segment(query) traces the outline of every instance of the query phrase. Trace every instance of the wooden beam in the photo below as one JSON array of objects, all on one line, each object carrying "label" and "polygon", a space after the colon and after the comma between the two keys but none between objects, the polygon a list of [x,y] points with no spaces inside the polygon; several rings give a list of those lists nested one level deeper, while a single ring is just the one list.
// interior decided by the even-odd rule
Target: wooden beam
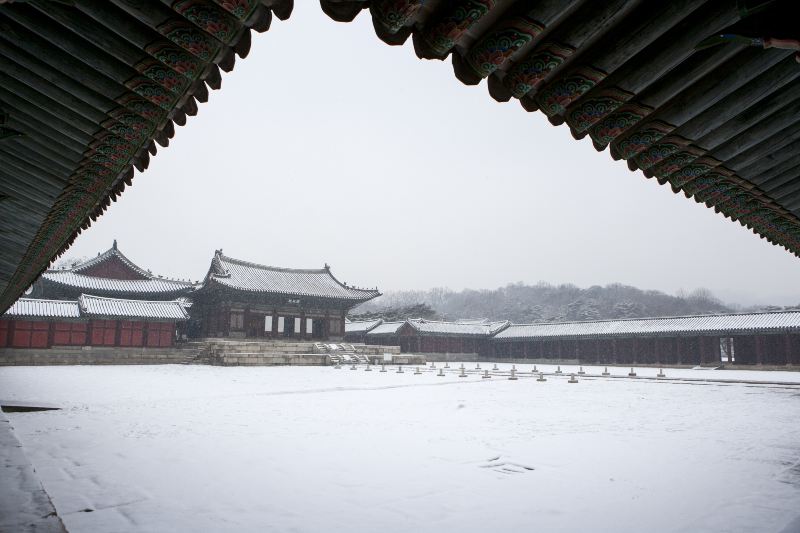
[{"label": "wooden beam", "polygon": [[696,144],[712,150],[723,144],[733,137],[756,125],[767,117],[800,99],[800,83],[791,83],[765,96],[762,100],[742,111],[732,119],[714,130],[697,139]]},{"label": "wooden beam", "polygon": [[758,176],[769,171],[788,159],[795,154],[800,153],[800,121],[775,135],[769,139],[773,144],[773,151],[762,155],[759,159],[744,167],[730,163],[732,160],[726,163],[726,167],[736,171],[737,175],[748,180],[755,176]]},{"label": "wooden beam", "polygon": [[[6,108],[9,113],[16,115],[20,111],[50,126],[52,130],[55,130],[71,140],[86,147],[94,140],[93,136],[76,128],[67,120],[19,96],[14,92],[10,91],[5,83],[0,83],[0,100],[12,107]],[[0,74],[0,79],[2,79],[2,74]]]},{"label": "wooden beam", "polygon": [[100,129],[98,123],[88,119],[71,110],[52,98],[14,79],[0,71],[0,84],[6,90],[14,93],[29,104],[29,108],[35,106],[43,113],[60,120],[68,127],[85,135],[86,140],[90,138]]},{"label": "wooden beam", "polygon": [[[742,152],[730,159],[726,163],[726,167],[737,172],[742,177],[760,172],[757,168],[758,164],[774,156],[774,152],[784,149],[794,141],[800,137],[800,121],[775,134],[767,138],[760,143]],[[765,169],[773,165],[769,164],[761,167]]]},{"label": "wooden beam", "polygon": [[[793,57],[786,57],[771,68],[752,79],[704,111],[695,116],[672,133],[691,139],[698,139],[711,132],[723,127],[725,123],[753,105],[760,104],[762,100],[781,88],[786,86],[800,77],[800,70],[797,63]],[[708,149],[709,147],[698,144],[698,146]]]},{"label": "wooden beam", "polygon": [[725,143],[710,151],[708,155],[724,162],[735,157],[746,150],[755,146],[767,138],[777,133],[796,122],[798,113],[800,113],[800,98],[786,107],[778,111],[739,134],[729,139]]}]

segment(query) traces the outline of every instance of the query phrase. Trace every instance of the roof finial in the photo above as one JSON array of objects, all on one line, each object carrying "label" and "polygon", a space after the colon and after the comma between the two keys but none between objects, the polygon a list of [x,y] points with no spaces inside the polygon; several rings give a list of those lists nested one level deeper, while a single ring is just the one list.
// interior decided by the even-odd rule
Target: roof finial
[{"label": "roof finial", "polygon": [[115,251],[117,248],[117,240],[115,239],[114,238],[112,247]]},{"label": "roof finial", "polygon": [[324,269],[326,270],[330,270],[330,265],[327,263],[324,264]]}]

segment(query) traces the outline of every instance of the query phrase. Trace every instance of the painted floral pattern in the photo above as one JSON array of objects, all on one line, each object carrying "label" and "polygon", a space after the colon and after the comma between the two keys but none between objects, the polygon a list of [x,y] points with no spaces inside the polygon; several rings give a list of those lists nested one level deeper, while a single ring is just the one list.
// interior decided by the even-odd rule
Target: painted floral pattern
[{"label": "painted floral pattern", "polygon": [[513,66],[503,80],[504,84],[515,97],[521,98],[541,84],[549,74],[559,67],[564,61],[568,57],[574,52],[574,48],[551,42],[538,46],[520,62]]}]

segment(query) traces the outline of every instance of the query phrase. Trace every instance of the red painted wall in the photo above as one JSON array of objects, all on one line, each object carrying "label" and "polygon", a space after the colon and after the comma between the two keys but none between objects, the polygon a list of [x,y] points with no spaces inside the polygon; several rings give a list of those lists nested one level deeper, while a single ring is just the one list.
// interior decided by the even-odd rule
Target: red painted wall
[{"label": "red painted wall", "polygon": [[120,327],[119,336],[119,345],[125,347],[127,346],[138,347],[144,346],[144,327],[145,323],[140,321],[121,321],[119,327]]},{"label": "red painted wall", "polygon": [[91,330],[91,335],[90,344],[93,346],[114,346],[116,341],[116,336],[117,322],[112,320],[92,320],[90,324]]},{"label": "red painted wall", "polygon": [[11,347],[20,348],[44,348],[48,347],[49,333],[49,323],[37,321],[15,321],[11,341]]},{"label": "red painted wall", "polygon": [[53,322],[53,340],[51,344],[61,346],[81,346],[86,345],[87,337],[87,324],[83,322]]},{"label": "red painted wall", "polygon": [[147,325],[147,347],[170,347],[173,343],[173,337],[174,323],[167,323],[149,322]]},{"label": "red painted wall", "polygon": [[15,320],[0,320],[0,347],[27,348],[48,348],[52,346],[110,346],[133,347],[170,347],[174,345],[176,324],[172,322],[156,322],[101,320],[92,320],[88,323],[84,322],[61,322],[42,320],[35,321]]}]

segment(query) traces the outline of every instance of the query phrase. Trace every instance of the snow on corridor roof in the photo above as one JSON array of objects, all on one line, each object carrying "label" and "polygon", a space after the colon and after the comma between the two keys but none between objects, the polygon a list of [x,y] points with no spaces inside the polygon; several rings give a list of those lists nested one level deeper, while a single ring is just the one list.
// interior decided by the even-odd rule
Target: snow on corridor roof
[{"label": "snow on corridor roof", "polygon": [[96,316],[167,319],[184,320],[188,319],[188,314],[180,301],[152,301],[130,300],[107,298],[83,294],[78,300],[82,313],[88,316]]},{"label": "snow on corridor roof", "polygon": [[376,319],[374,320],[358,321],[354,321],[346,322],[345,329],[346,333],[353,333],[368,332],[377,326],[383,323],[383,319]]},{"label": "snow on corridor roof", "polygon": [[800,330],[800,312],[796,311],[777,312],[709,315],[595,321],[587,322],[544,323],[521,325],[512,325],[493,337],[499,340],[511,340],[547,337],[554,338],[627,336],[635,335],[698,334],[727,333],[778,330]]},{"label": "snow on corridor roof", "polygon": [[374,328],[368,332],[368,335],[392,335],[396,334],[399,329],[405,324],[405,321],[398,321],[394,322],[384,322]]},{"label": "snow on corridor roof", "polygon": [[80,309],[77,301],[47,300],[41,299],[19,298],[1,317],[36,317],[59,318],[80,318]]},{"label": "snow on corridor roof", "polygon": [[490,337],[510,324],[508,321],[501,321],[486,323],[433,321],[425,319],[411,319],[407,321],[414,329],[421,333],[437,334],[442,335],[456,335],[479,336]]},{"label": "snow on corridor roof", "polygon": [[73,300],[51,300],[24,298],[18,300],[0,317],[11,318],[23,317],[34,318],[88,318],[107,317],[141,319],[172,320],[182,321],[188,319],[188,314],[182,302],[176,300],[170,301],[150,301],[115,299],[82,294],[77,301]]}]

